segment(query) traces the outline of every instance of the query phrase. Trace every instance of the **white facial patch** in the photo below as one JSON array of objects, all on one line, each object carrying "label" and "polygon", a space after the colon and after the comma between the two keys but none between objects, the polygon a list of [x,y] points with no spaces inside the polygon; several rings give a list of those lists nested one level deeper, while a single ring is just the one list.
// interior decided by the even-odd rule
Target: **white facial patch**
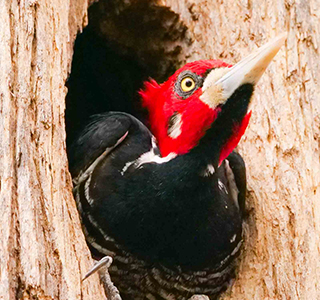
[{"label": "white facial patch", "polygon": [[168,126],[168,134],[171,138],[175,139],[176,138],[180,135],[182,131],[181,132],[182,120],[182,115],[179,113],[174,113],[170,118]]},{"label": "white facial patch", "polygon": [[208,105],[209,107],[214,109],[215,108],[220,104],[222,104],[228,99],[224,97],[224,95],[223,86],[220,84],[216,84],[217,81],[227,73],[229,72],[230,68],[224,67],[226,68],[217,68],[211,71],[208,75],[204,81],[202,89],[203,92],[201,96],[199,97],[201,101]]},{"label": "white facial patch", "polygon": [[224,75],[230,71],[230,68],[224,67],[220,67],[222,68],[216,68],[211,71],[207,76],[204,81],[202,89],[204,93],[204,91],[205,91],[213,85]]}]

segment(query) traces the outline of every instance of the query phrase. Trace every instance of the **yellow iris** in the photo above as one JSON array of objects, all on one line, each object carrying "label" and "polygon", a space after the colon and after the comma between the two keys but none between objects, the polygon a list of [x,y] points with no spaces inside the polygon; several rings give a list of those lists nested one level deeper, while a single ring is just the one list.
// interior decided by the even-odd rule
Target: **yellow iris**
[{"label": "yellow iris", "polygon": [[181,86],[182,91],[187,92],[189,92],[195,88],[195,82],[193,78],[191,77],[186,77],[182,79],[180,84]]}]

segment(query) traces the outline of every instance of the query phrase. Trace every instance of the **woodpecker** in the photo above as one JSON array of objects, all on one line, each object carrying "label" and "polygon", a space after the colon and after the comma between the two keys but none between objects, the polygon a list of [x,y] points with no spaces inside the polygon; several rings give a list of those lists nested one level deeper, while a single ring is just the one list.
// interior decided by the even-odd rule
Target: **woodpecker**
[{"label": "woodpecker", "polygon": [[218,60],[205,60],[189,63],[174,73],[165,83],[159,84],[151,79],[140,93],[143,104],[149,112],[150,130],[133,116],[122,112],[108,112],[95,116],[69,150],[69,162],[74,184],[74,193],[87,242],[96,258],[108,255],[114,259],[109,269],[112,280],[118,288],[123,299],[137,300],[144,299],[188,299],[195,294],[204,294],[215,300],[235,276],[235,259],[239,254],[242,242],[242,225],[246,188],[246,178],[244,161],[234,150],[247,127],[250,117],[249,106],[255,85],[286,39],[282,35],[233,66]]}]

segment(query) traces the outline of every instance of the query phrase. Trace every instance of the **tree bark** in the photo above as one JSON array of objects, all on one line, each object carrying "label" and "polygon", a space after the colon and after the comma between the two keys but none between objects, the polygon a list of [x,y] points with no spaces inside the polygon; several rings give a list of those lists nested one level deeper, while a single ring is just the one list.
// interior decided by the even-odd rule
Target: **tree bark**
[{"label": "tree bark", "polygon": [[[247,163],[249,216],[245,226],[245,245],[236,281],[232,288],[224,295],[222,299],[320,299],[320,204],[319,200],[320,188],[320,101],[316,98],[320,93],[317,77],[320,73],[320,56],[318,47],[320,40],[320,6],[315,0],[295,2],[285,0],[251,1],[162,0],[155,3],[168,7],[180,17],[180,21],[186,26],[191,42],[186,43],[182,53],[187,61],[216,57],[233,64],[276,35],[285,31],[289,33],[286,46],[280,51],[257,86],[251,108],[253,112],[248,129],[238,148]],[[0,210],[2,217],[0,225],[0,299],[105,299],[96,274],[84,282],[80,281],[92,263],[84,239],[71,191],[72,185],[66,157],[64,115],[66,90],[65,84],[71,64],[76,33],[86,25],[88,4],[85,0],[21,0],[1,0],[0,5],[1,28],[0,38]]]},{"label": "tree bark", "polygon": [[2,0],[0,4],[1,29],[0,34],[0,133],[1,137],[0,152],[0,210],[1,214],[0,233],[1,238],[0,249],[0,299],[103,299],[103,291],[96,275],[82,284],[81,279],[91,266],[92,262],[81,229],[78,215],[71,191],[71,179],[68,169],[65,145],[65,136],[64,115],[66,90],[65,83],[71,63],[73,46],[77,31],[86,24],[87,10],[87,1],[44,0],[40,1],[28,1]]}]

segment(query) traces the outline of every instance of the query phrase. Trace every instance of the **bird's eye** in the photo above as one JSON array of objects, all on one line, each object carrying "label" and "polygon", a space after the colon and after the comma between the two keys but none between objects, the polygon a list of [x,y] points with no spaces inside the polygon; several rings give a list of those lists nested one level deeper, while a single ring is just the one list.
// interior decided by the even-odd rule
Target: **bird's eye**
[{"label": "bird's eye", "polygon": [[186,77],[182,79],[180,85],[183,92],[188,92],[192,91],[195,87],[196,85],[195,80],[191,77]]},{"label": "bird's eye", "polygon": [[189,98],[197,89],[198,88],[202,86],[203,80],[201,76],[194,73],[189,70],[187,70],[180,73],[177,78],[174,87],[174,89],[179,98],[180,99],[184,100]]}]

